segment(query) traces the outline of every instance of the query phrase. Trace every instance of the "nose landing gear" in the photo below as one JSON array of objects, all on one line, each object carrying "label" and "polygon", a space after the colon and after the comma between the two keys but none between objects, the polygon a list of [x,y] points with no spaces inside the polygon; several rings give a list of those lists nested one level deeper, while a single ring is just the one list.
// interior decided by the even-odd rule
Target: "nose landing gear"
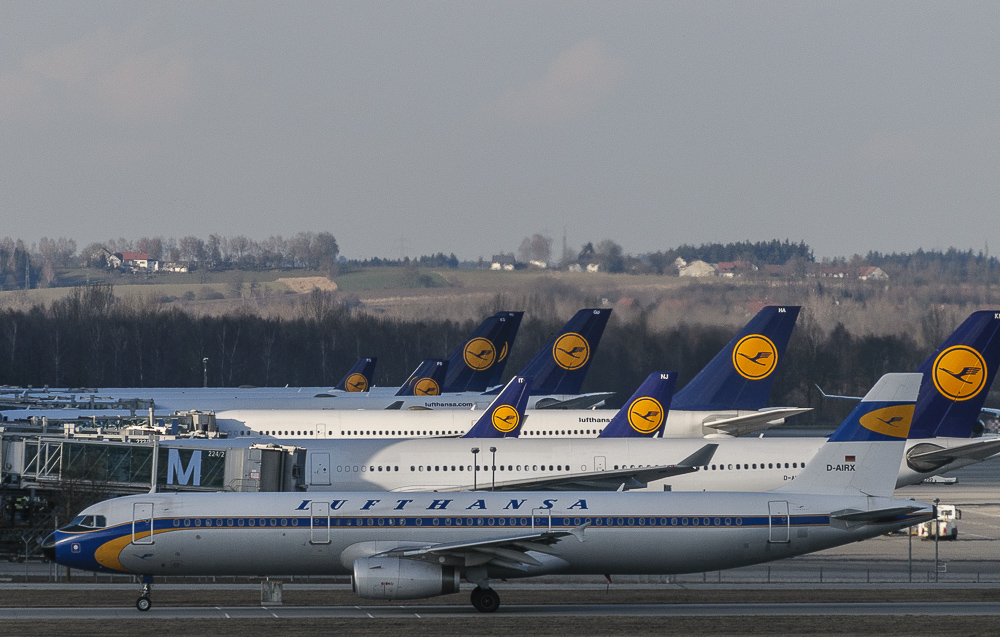
[{"label": "nose landing gear", "polygon": [[143,576],[143,585],[141,595],[136,602],[136,608],[140,611],[145,612],[151,609],[152,604],[150,596],[152,582],[152,578],[148,576]]}]

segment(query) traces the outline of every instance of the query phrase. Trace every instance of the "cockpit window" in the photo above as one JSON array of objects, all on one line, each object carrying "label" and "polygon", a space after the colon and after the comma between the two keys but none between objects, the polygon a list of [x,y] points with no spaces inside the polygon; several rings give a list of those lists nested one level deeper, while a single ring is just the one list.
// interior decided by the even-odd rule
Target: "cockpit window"
[{"label": "cockpit window", "polygon": [[82,527],[91,528],[104,528],[107,526],[106,517],[102,515],[90,515],[86,516],[80,516],[74,520],[74,524]]}]

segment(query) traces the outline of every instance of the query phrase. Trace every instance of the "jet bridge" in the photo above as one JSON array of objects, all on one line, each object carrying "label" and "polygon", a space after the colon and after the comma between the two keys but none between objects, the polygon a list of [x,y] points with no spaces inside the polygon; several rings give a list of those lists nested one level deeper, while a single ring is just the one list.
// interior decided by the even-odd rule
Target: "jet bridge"
[{"label": "jet bridge", "polygon": [[197,443],[171,445],[172,441],[117,441],[35,436],[17,436],[0,439],[0,480],[13,487],[22,489],[61,490],[69,488],[97,489],[107,494],[147,493],[155,481],[157,491],[211,491],[266,492],[302,490],[306,488],[304,477],[305,450],[297,447],[258,443],[249,447],[199,447]]}]

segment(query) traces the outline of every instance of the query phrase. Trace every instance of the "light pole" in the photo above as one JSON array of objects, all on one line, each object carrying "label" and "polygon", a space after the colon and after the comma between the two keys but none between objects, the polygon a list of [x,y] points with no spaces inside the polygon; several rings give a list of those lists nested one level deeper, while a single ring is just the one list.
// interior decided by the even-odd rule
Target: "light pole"
[{"label": "light pole", "polygon": [[204,357],[202,363],[203,361],[203,387],[207,388],[208,380],[208,372],[207,368],[209,360],[209,357]]},{"label": "light pole", "polygon": [[491,491],[495,491],[495,474],[496,470],[495,457],[497,450],[495,446],[491,446],[490,451],[492,454],[492,482]]},{"label": "light pole", "polygon": [[938,498],[933,498],[934,508],[934,512],[935,516],[933,521],[934,527],[933,525],[935,536],[935,582],[939,582],[939,552],[940,524],[938,520],[938,506],[940,499]]},{"label": "light pole", "polygon": [[478,447],[474,447],[470,450],[473,455],[473,460],[474,482],[474,491],[478,490],[477,489],[477,470],[478,472],[477,456],[480,451]]}]

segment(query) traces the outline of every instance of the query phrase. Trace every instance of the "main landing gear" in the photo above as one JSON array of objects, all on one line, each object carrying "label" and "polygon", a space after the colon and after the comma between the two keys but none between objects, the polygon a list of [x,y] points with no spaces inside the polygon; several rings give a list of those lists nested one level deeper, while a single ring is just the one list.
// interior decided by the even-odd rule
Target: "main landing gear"
[{"label": "main landing gear", "polygon": [[491,588],[483,588],[478,586],[471,592],[471,602],[476,609],[481,612],[488,613],[494,612],[500,607],[500,599],[498,593]]},{"label": "main landing gear", "polygon": [[145,612],[151,609],[152,603],[150,598],[152,578],[144,575],[143,580],[143,586],[141,595],[136,602],[136,608],[140,611]]}]

